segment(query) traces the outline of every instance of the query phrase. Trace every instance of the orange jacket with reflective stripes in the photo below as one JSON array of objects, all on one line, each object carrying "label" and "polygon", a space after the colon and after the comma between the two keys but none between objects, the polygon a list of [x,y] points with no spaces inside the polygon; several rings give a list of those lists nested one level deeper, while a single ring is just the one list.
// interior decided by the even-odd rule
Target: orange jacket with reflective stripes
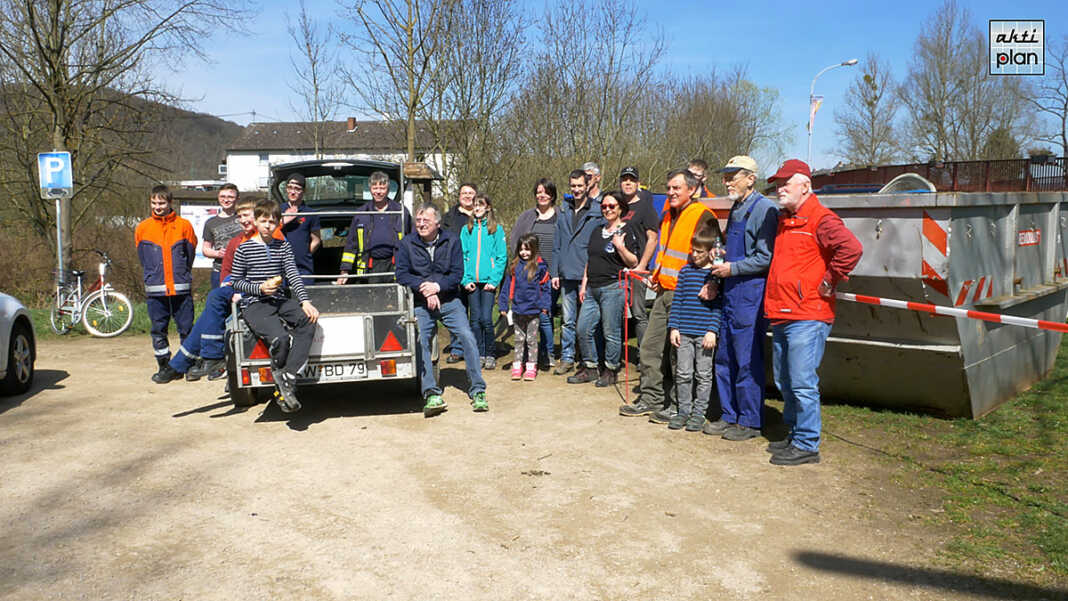
[{"label": "orange jacket with reflective stripes", "polygon": [[191,223],[172,211],[163,217],[153,216],[141,222],[135,230],[135,242],[139,259],[144,271],[145,292],[147,296],[172,296],[192,293],[192,270],[197,242],[197,238]]},{"label": "orange jacket with reflective stripes", "polygon": [[658,266],[652,277],[665,290],[675,290],[679,272],[688,261],[693,234],[705,213],[711,211],[703,203],[691,200],[676,218],[672,219],[671,208],[665,209],[660,226],[658,250],[656,260]]}]

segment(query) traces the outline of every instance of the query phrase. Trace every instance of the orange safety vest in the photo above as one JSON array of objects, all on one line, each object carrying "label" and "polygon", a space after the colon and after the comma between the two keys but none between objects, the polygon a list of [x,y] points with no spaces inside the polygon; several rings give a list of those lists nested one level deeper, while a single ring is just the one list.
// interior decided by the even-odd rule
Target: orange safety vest
[{"label": "orange safety vest", "polygon": [[658,282],[660,287],[667,290],[675,290],[679,272],[688,261],[691,248],[692,238],[700,220],[709,209],[702,202],[691,201],[673,221],[670,208],[664,211],[660,227],[658,250],[656,259],[658,267],[652,278]]}]

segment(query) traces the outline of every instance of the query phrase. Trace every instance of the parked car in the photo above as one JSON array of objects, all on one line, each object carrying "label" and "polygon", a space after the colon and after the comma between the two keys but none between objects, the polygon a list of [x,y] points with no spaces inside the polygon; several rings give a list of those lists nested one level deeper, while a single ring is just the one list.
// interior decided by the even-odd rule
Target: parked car
[{"label": "parked car", "polygon": [[26,392],[32,384],[34,373],[34,365],[36,354],[35,337],[29,312],[18,300],[9,295],[0,293],[0,394],[20,394]]}]

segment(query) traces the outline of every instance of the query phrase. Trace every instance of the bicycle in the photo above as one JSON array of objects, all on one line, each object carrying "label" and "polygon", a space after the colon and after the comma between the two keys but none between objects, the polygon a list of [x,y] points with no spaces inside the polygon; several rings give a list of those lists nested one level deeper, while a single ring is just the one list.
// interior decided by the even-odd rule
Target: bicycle
[{"label": "bicycle", "polygon": [[71,274],[76,279],[76,283],[59,282],[51,308],[50,320],[53,331],[61,335],[69,333],[80,320],[85,328],[91,335],[104,338],[117,336],[127,330],[131,324],[133,316],[133,306],[125,295],[116,291],[106,279],[106,272],[112,262],[105,252],[93,249],[101,258],[99,265],[99,277],[88,290],[83,293],[83,277],[86,272],[72,269]]}]

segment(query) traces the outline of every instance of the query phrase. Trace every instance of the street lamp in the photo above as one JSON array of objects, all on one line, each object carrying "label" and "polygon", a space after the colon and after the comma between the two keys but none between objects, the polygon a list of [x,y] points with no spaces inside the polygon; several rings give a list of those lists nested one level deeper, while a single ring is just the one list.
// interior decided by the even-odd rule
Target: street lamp
[{"label": "street lamp", "polygon": [[816,81],[821,75],[834,68],[846,66],[854,66],[859,62],[858,59],[852,59],[840,63],[831,65],[826,67],[816,74],[812,81],[810,88],[810,102],[809,106],[810,116],[808,138],[808,147],[807,162],[811,169],[812,140],[814,125],[815,114],[813,112],[813,104],[815,99],[814,92],[814,88]]}]

